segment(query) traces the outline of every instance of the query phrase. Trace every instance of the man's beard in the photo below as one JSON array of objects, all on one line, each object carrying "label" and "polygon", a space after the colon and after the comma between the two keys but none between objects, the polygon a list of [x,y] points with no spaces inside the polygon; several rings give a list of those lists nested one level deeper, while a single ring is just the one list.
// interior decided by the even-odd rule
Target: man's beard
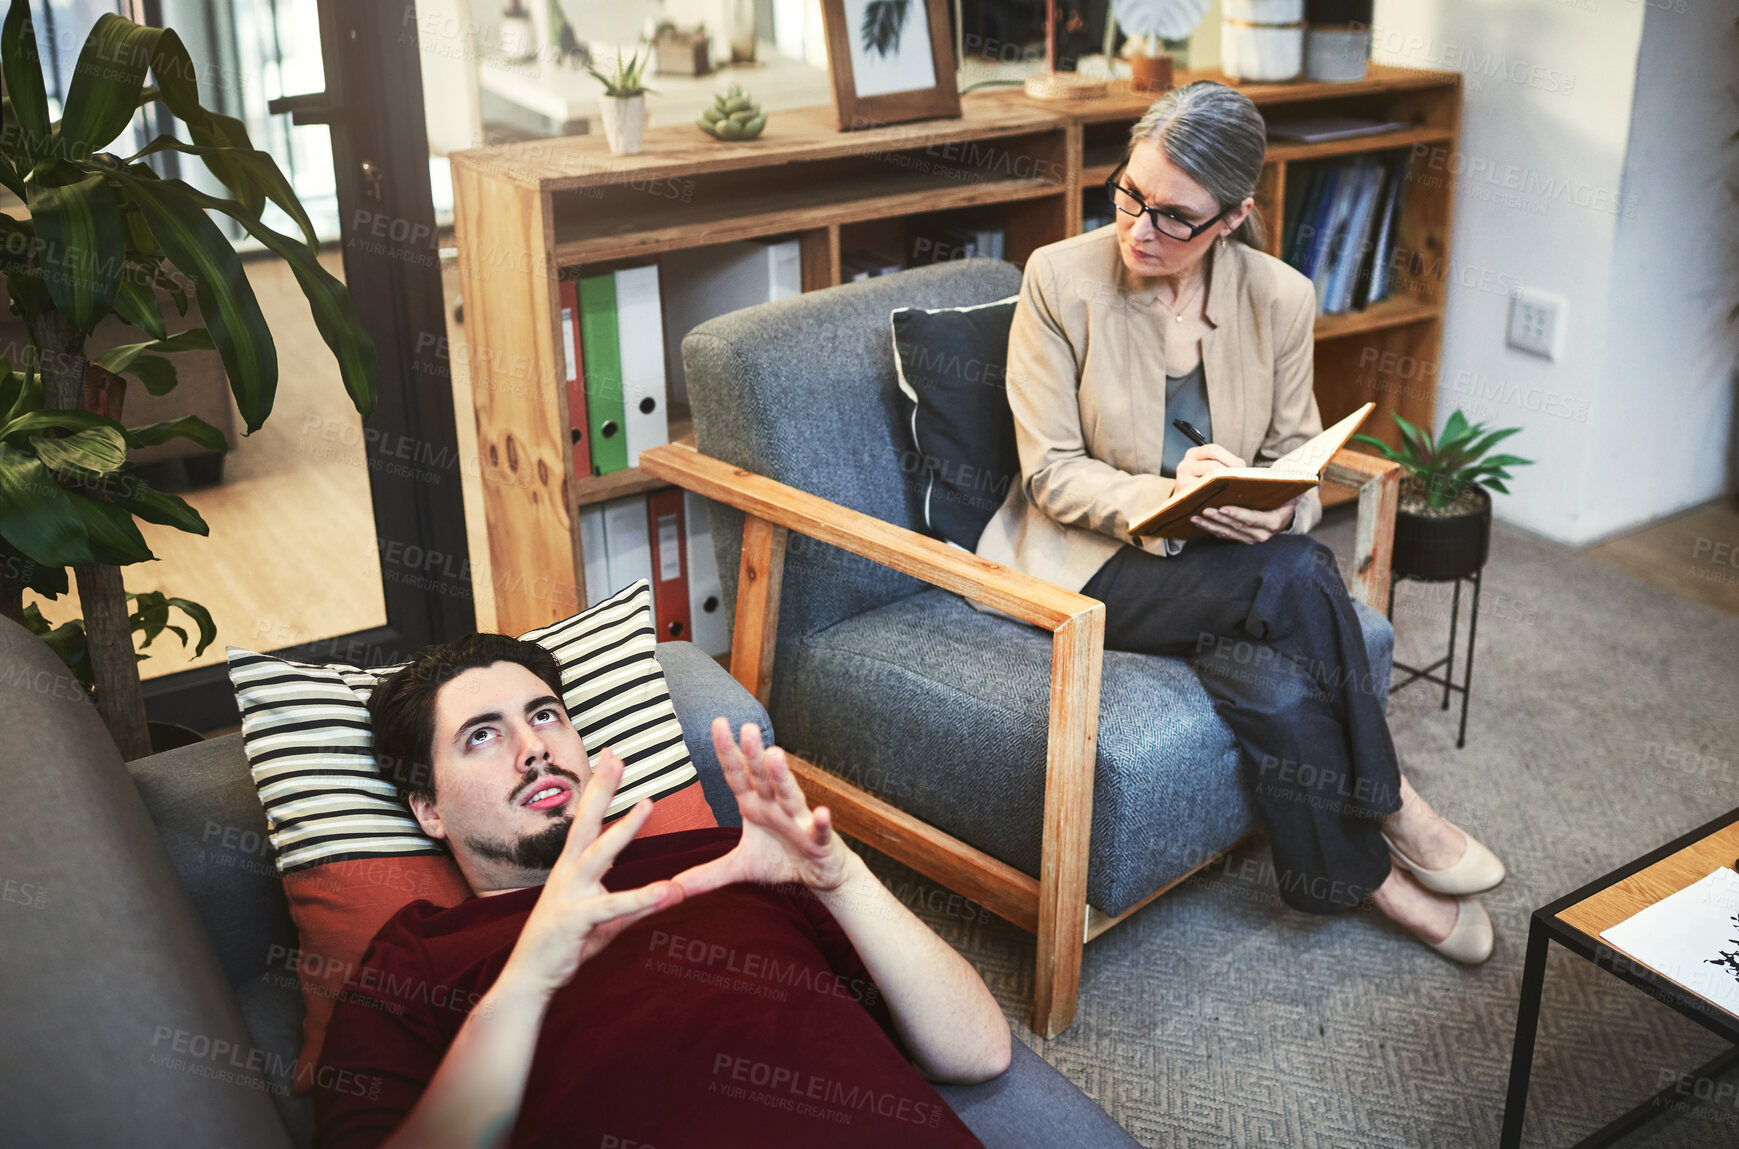
[{"label": "man's beard", "polygon": [[491,838],[467,839],[466,845],[479,856],[510,865],[522,871],[549,872],[562,852],[573,820],[572,816],[563,816],[543,830],[530,834],[523,835],[511,844],[501,839]]},{"label": "man's beard", "polygon": [[[466,845],[481,857],[511,865],[522,871],[549,872],[563,850],[574,817],[564,814],[555,818],[548,827],[535,833],[522,835],[513,844],[498,838],[466,838]],[[550,777],[560,777],[569,781],[576,799],[583,786],[580,776],[558,766],[551,765],[543,774],[525,780],[513,791],[515,796],[541,785]]]}]

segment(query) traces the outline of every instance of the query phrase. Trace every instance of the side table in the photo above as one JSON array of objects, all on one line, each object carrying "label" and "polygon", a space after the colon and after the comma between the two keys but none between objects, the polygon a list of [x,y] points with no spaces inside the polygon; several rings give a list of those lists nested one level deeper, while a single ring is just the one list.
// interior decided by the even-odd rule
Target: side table
[{"label": "side table", "polygon": [[[1739,856],[1739,808],[1535,911],[1531,917],[1500,1147],[1515,1149],[1521,1142],[1549,944],[1553,941],[1651,996],[1739,1047],[1739,1018],[1605,943],[1599,934],[1649,906],[1693,884],[1720,866],[1732,867]],[[1579,1142],[1578,1148],[1608,1145],[1664,1113],[1684,1098],[1677,1081]],[[1690,1072],[1697,1078],[1712,1078],[1739,1062],[1739,1048],[1733,1048]]]}]

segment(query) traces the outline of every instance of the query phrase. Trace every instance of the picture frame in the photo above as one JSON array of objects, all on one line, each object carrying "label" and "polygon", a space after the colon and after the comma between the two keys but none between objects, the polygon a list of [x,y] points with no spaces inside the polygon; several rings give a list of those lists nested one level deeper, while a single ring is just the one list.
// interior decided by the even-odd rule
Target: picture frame
[{"label": "picture frame", "polygon": [[821,0],[837,129],[847,131],[919,120],[960,117],[961,109],[947,0]]}]

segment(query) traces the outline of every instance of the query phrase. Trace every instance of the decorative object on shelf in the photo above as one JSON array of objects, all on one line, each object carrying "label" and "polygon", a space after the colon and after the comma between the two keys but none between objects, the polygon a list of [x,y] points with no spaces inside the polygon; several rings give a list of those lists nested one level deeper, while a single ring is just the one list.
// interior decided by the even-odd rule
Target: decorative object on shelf
[{"label": "decorative object on shelf", "polygon": [[1120,53],[1129,61],[1131,72],[1131,90],[1160,95],[1172,86],[1174,59],[1166,47],[1167,42],[1186,41],[1205,16],[1211,0],[1112,0],[1112,14],[1116,25],[1128,37]]},{"label": "decorative object on shelf", "polygon": [[[315,228],[274,159],[253,147],[241,122],[202,106],[193,62],[175,32],[136,24],[109,12],[97,17],[67,86],[62,119],[52,122],[28,0],[12,0],[0,36],[7,91],[7,130],[0,138],[0,181],[28,203],[29,219],[0,213],[0,265],[13,308],[28,330],[29,346],[0,363],[0,613],[23,623],[23,589],[53,599],[69,592],[68,566],[74,570],[84,622],[85,646],[99,712],[124,759],[150,753],[127,596],[119,568],[155,558],[134,519],[205,536],[209,528],[193,506],[147,485],[135,472],[128,451],[182,437],[219,452],[228,446],[219,429],[191,414],[129,429],[120,420],[129,374],[151,394],[163,395],[179,382],[170,353],[216,349],[241,416],[251,433],[271,415],[278,379],[276,344],[231,239],[207,213],[221,213],[291,267],[357,411],[372,414],[377,398],[377,357],[344,285],[321,266]],[[198,157],[224,195],[213,195],[133,161],[163,151]],[[138,152],[130,127],[137,107],[160,100],[186,129],[192,143],[162,134]],[[149,337],[90,357],[85,351],[93,329],[111,316]],[[185,316],[189,284],[207,325],[169,335],[161,304],[168,299]],[[269,200],[301,231],[294,239],[260,222]],[[129,159],[102,150],[119,139]]]},{"label": "decorative object on shelf", "polygon": [[657,72],[662,75],[704,76],[712,71],[710,40],[704,24],[681,30],[672,21],[661,21],[656,26],[652,42]]},{"label": "decorative object on shelf", "polygon": [[625,62],[618,47],[614,69],[608,74],[588,65],[587,70],[606,87],[599,100],[606,139],[612,154],[631,155],[640,153],[646,115],[644,93],[655,91],[642,84],[644,71],[651,58],[650,47],[644,60],[638,48]]},{"label": "decorative object on shelf", "polygon": [[573,25],[566,15],[558,0],[547,0],[547,15],[554,54],[564,63],[577,68],[589,68],[593,61],[589,48],[579,40]]},{"label": "decorative object on shelf", "polygon": [[522,0],[510,0],[500,16],[497,35],[498,47],[503,56],[511,60],[522,60],[534,58],[538,51],[536,27]]},{"label": "decorative object on shelf", "polygon": [[847,131],[909,121],[960,117],[960,98],[946,0],[821,0],[837,129]]},{"label": "decorative object on shelf", "polygon": [[[1457,748],[1464,747],[1482,573],[1489,551],[1491,520],[1490,489],[1507,494],[1508,468],[1533,462],[1509,454],[1489,455],[1493,446],[1520,430],[1516,427],[1487,432],[1484,424],[1470,424],[1459,409],[1452,413],[1438,437],[1394,414],[1404,442],[1399,450],[1367,434],[1354,435],[1354,440],[1377,449],[1383,457],[1402,466],[1407,475],[1401,482],[1392,555],[1389,615],[1393,614],[1394,583],[1402,579],[1454,583],[1446,656],[1420,669],[1395,662],[1394,669],[1410,676],[1391,684],[1390,693],[1420,679],[1443,686],[1442,709],[1448,708],[1451,691],[1462,693],[1462,703]],[[1462,683],[1454,683],[1454,663],[1462,579],[1473,583],[1469,634]]]},{"label": "decorative object on shelf", "polygon": [[1304,0],[1225,0],[1222,16],[1221,65],[1223,73],[1237,81],[1280,82],[1298,79],[1302,68],[1304,33]]},{"label": "decorative object on shelf", "polygon": [[1027,77],[1024,87],[1029,97],[1045,100],[1093,99],[1105,95],[1110,88],[1106,80],[1071,71],[1061,72],[1057,70],[1056,0],[1046,0],[1046,71]]},{"label": "decorative object on shelf", "polygon": [[1303,75],[1306,80],[1321,82],[1356,82],[1364,79],[1367,71],[1374,0],[1306,0]]},{"label": "decorative object on shelf", "polygon": [[713,105],[705,109],[696,123],[699,128],[716,139],[741,141],[753,139],[760,135],[766,123],[766,115],[741,86],[734,84],[724,92],[715,93]]}]

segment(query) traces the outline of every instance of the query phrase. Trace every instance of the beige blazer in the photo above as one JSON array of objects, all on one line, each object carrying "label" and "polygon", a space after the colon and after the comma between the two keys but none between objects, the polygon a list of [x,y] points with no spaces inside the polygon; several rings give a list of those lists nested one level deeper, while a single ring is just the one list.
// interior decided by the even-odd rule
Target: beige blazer
[{"label": "beige blazer", "polygon": [[[1121,260],[1114,224],[1043,247],[1030,256],[1009,337],[1007,380],[1022,474],[981,536],[976,553],[1076,591],[1124,544],[1140,545],[1154,554],[1176,554],[1186,545],[1176,540],[1133,540],[1128,529],[1171,494],[1175,481],[1159,475],[1165,426],[1165,324],[1153,310],[1156,282],[1130,273]],[[1317,303],[1311,281],[1284,262],[1241,244],[1215,244],[1209,269],[1203,361],[1213,440],[1254,465],[1272,460],[1322,430],[1313,388],[1313,331]],[[1320,519],[1320,503],[1313,491],[1298,505],[1292,531],[1307,532]]]}]

